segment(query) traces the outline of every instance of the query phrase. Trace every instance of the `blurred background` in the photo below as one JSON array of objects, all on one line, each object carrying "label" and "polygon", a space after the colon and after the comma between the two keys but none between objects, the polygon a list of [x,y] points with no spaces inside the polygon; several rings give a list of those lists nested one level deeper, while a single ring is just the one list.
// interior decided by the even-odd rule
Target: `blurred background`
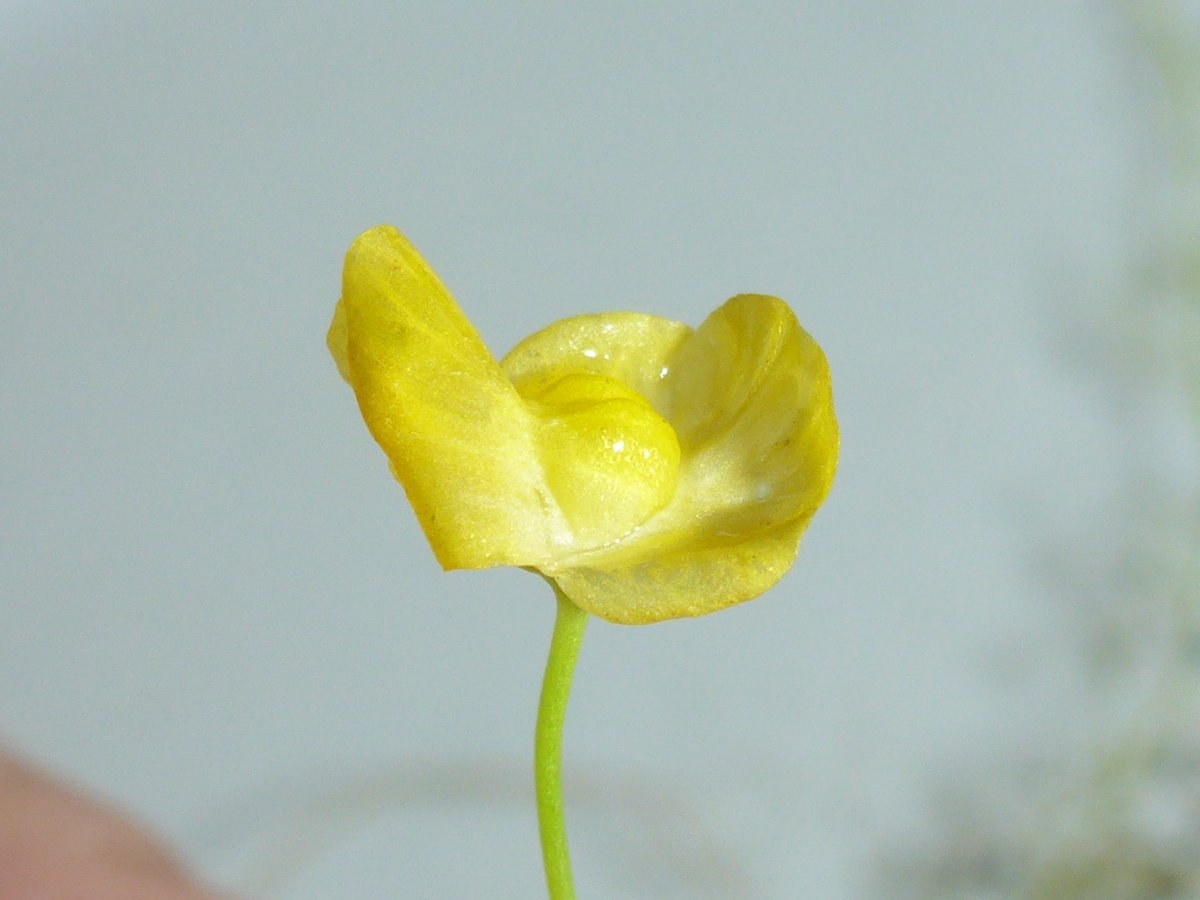
[{"label": "blurred background", "polygon": [[1200,61],[1194,12],[1168,2],[1126,6],[1079,2],[642,4],[118,4],[9,0],[0,7],[0,726],[7,742],[135,810],[185,849],[208,876],[261,897],[536,897],[542,890],[530,771],[534,709],[555,603],[542,581],[515,570],[443,574],[323,347],[346,246],[364,228],[391,221],[416,242],[497,354],[548,322],[579,312],[634,308],[696,324],[729,295],[751,290],[785,297],[830,357],[844,444],[837,484],[806,536],[797,566],[763,599],[709,617],[634,629],[593,622],[581,656],[565,741],[568,812],[580,896],[645,898],[1200,897],[1200,743],[1194,682],[1200,653],[1196,497],[1200,319]]}]

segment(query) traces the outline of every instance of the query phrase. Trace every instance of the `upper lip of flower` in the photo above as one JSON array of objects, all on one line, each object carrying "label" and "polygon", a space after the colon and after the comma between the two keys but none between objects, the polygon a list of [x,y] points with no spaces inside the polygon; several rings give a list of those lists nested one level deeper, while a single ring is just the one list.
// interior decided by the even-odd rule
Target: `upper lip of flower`
[{"label": "upper lip of flower", "polygon": [[521,342],[498,364],[434,273],[398,230],[385,225],[362,234],[348,251],[341,298],[328,340],[340,370],[354,388],[367,424],[391,461],[440,560],[447,569],[513,564],[538,569],[583,608],[612,621],[639,623],[709,612],[758,595],[777,581],[792,563],[801,534],[833,482],[839,441],[826,358],[781,300],[760,295],[734,296],[696,329],[654,316],[627,312],[575,317],[554,323]]}]

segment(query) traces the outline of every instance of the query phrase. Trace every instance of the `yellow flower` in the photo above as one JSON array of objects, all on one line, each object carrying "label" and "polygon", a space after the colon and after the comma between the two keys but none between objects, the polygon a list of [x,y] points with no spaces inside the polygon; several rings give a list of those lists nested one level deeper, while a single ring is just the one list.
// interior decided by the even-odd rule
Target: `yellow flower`
[{"label": "yellow flower", "polygon": [[353,388],[366,424],[389,459],[442,566],[447,569],[512,565],[538,570],[584,610],[614,622],[636,624],[708,613],[754,597],[771,587],[793,563],[802,532],[832,485],[839,443],[828,366],[821,350],[781,300],[761,295],[736,295],[696,329],[660,317],[627,312],[579,316],[554,323],[521,342],[499,364],[427,263],[396,229],[381,225],[356,238],[346,256],[342,290],[327,340],[340,372]]}]

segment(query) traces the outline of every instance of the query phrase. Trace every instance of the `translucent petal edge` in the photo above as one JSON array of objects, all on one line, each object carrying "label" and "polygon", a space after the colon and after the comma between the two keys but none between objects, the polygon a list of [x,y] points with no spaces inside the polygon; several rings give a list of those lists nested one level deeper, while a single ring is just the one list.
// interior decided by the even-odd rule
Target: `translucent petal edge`
[{"label": "translucent petal edge", "polygon": [[575,316],[554,322],[524,339],[502,359],[500,365],[506,376],[519,387],[525,382],[552,378],[576,371],[612,377],[644,397],[656,411],[663,415],[665,402],[663,392],[671,361],[679,347],[693,331],[689,326],[663,317],[631,312],[613,312]]}]

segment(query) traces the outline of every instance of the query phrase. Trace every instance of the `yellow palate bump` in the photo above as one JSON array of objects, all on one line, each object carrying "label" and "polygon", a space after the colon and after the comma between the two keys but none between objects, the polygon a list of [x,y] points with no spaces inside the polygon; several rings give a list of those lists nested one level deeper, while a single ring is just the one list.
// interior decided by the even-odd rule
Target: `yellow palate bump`
[{"label": "yellow palate bump", "polygon": [[650,407],[646,400],[614,378],[593,373],[570,373],[559,377],[543,377],[518,388],[540,423],[538,446],[549,487],[567,519],[579,549],[603,546],[626,536],[671,500],[677,483],[680,454],[679,442],[671,425]]}]

